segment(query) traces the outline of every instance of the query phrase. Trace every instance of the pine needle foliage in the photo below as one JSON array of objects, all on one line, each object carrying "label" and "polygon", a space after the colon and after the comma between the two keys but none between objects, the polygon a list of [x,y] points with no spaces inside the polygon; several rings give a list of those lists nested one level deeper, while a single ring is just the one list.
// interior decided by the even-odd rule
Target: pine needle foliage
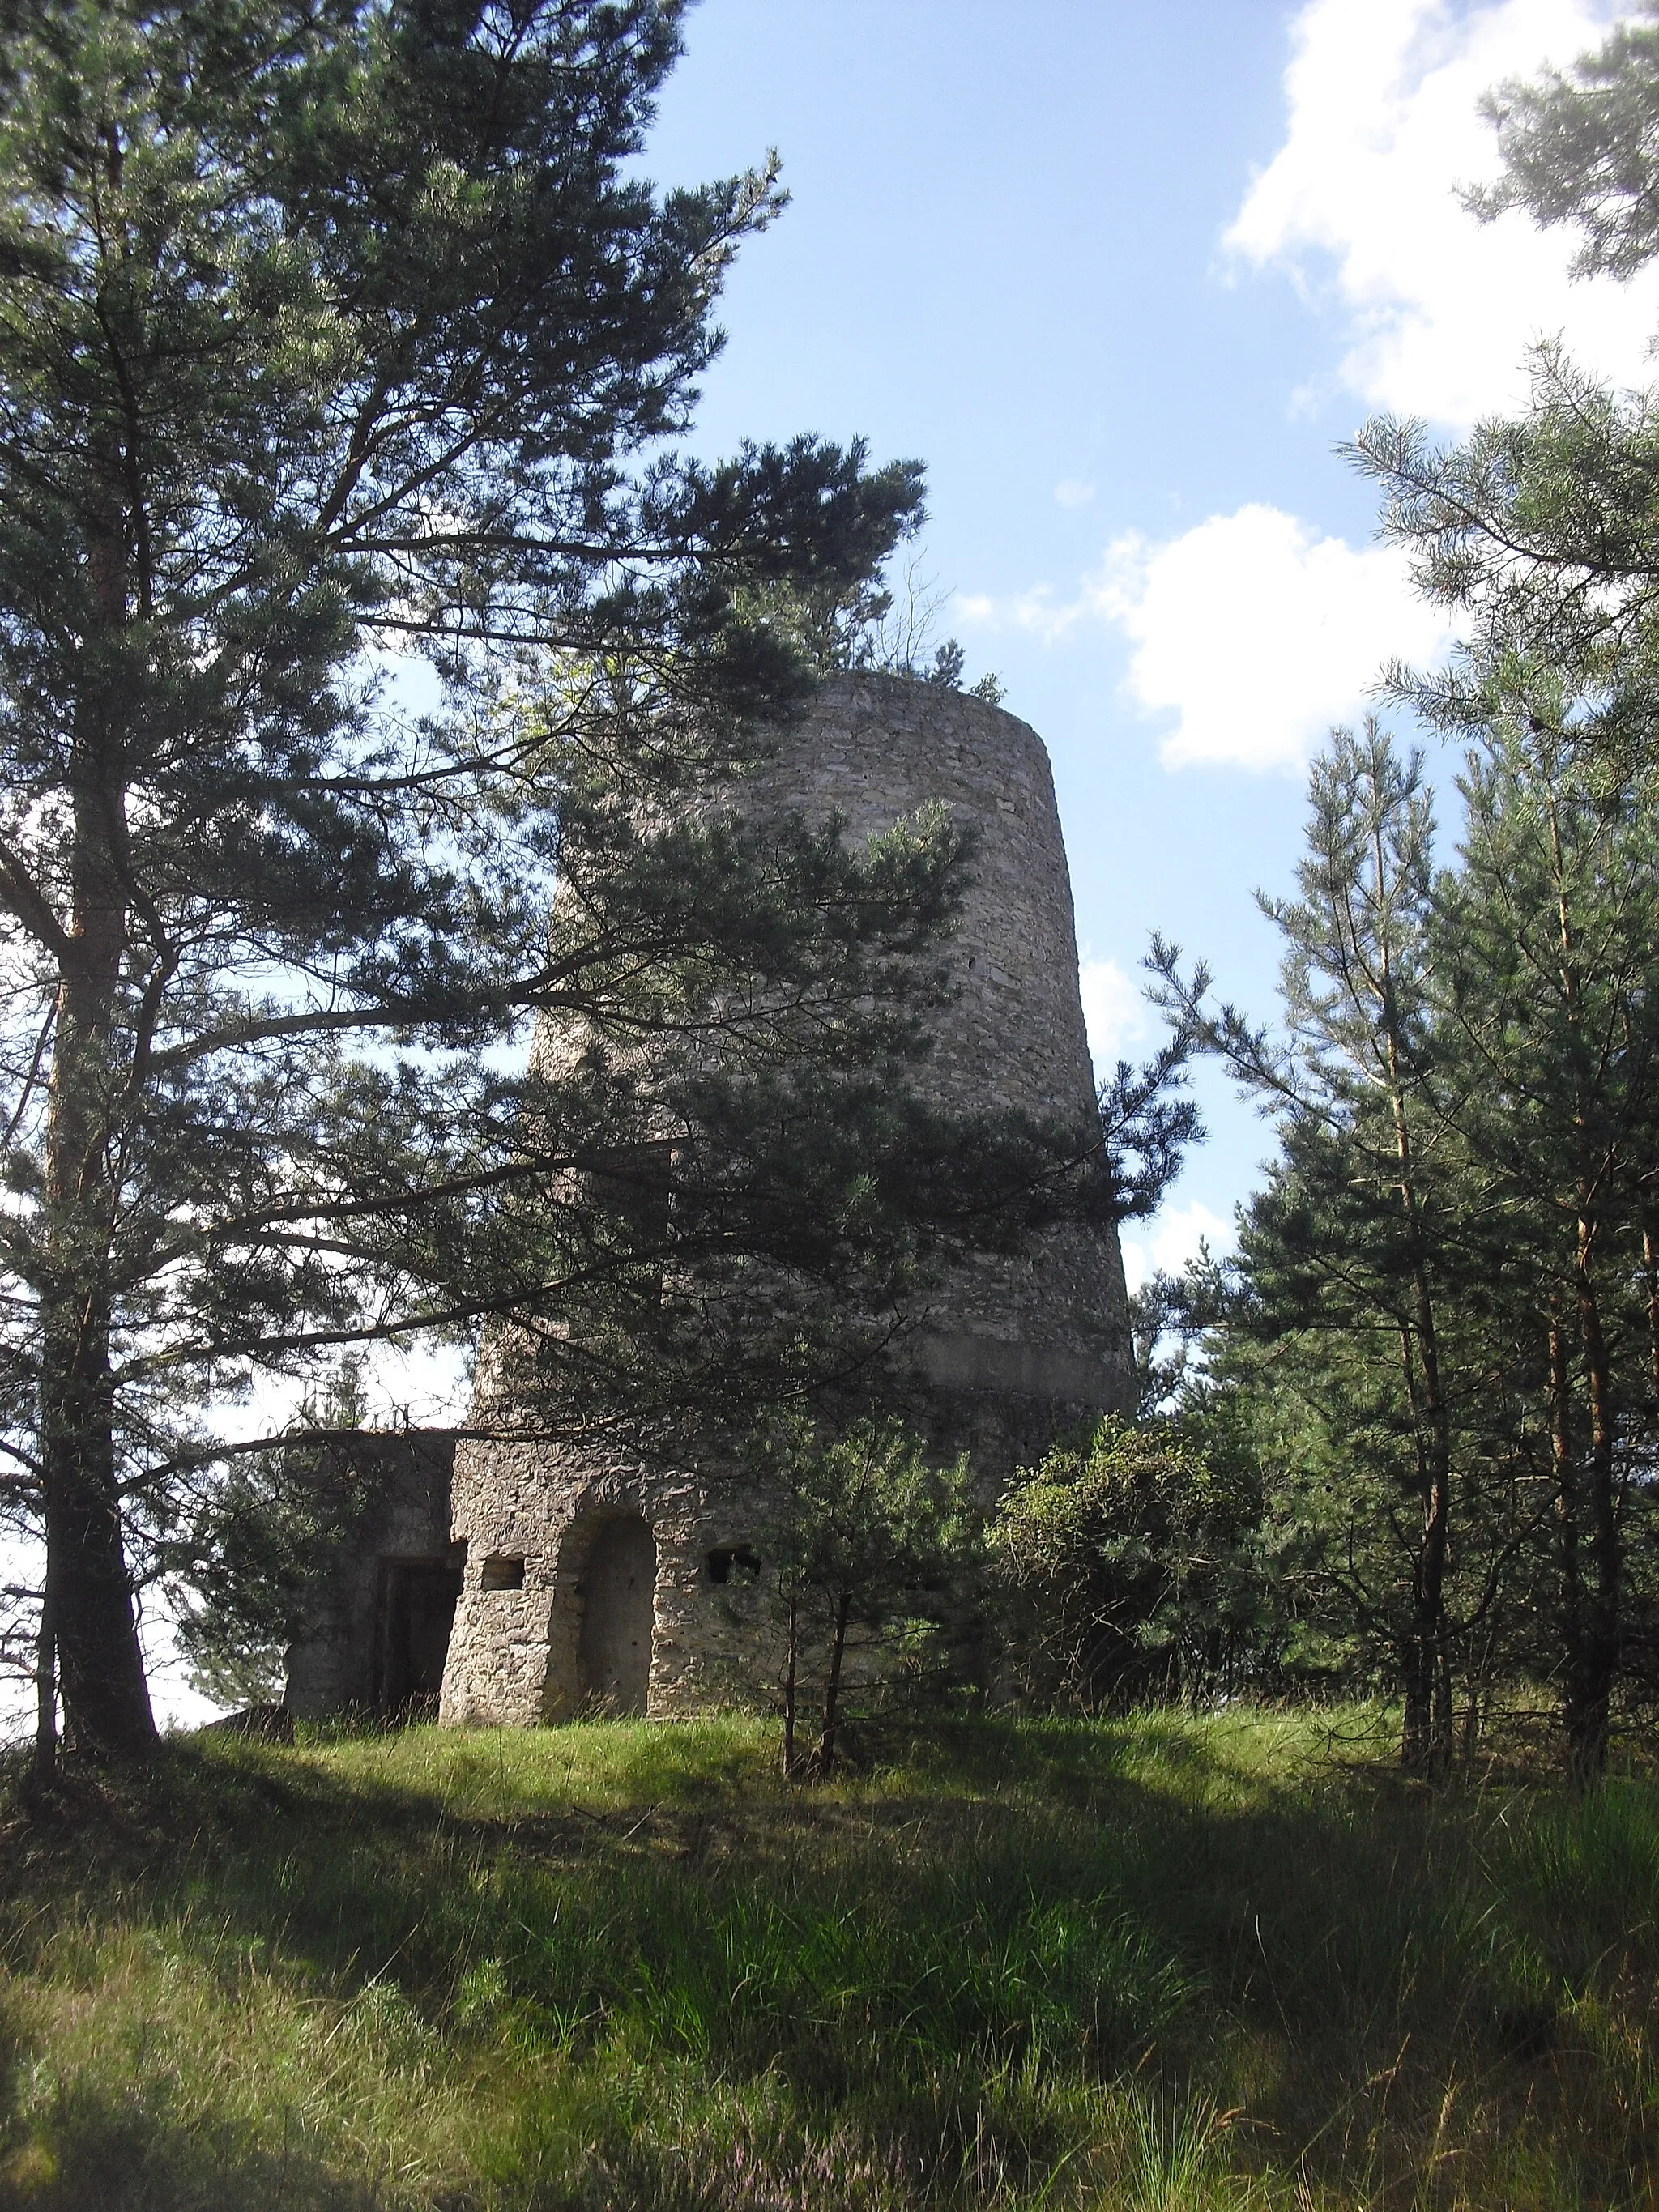
[{"label": "pine needle foliage", "polygon": [[[228,1400],[293,1393],[321,1366],[377,1341],[466,1341],[483,1322],[521,1326],[546,1364],[575,1342],[610,1346],[594,1392],[640,1378],[649,1410],[745,1385],[692,1326],[657,1328],[661,1285],[763,1264],[821,1307],[888,1316],[920,1262],[928,1208],[971,1238],[1020,1182],[1005,1152],[966,1197],[906,1080],[969,856],[942,820],[908,825],[865,853],[824,825],[745,826],[737,794],[815,673],[769,604],[856,602],[921,513],[921,471],[806,436],[706,466],[676,451],[720,337],[713,310],[731,256],[781,210],[775,166],[659,195],[633,168],[680,35],[678,0],[229,0],[219,6],[8,0],[0,9],[0,1042],[4,1511],[47,1540],[40,1643],[47,1750],[54,1660],[76,1740],[131,1753],[154,1742],[132,1598],[224,1441]],[[572,1064],[512,1073],[543,1013],[592,1040]]]}]

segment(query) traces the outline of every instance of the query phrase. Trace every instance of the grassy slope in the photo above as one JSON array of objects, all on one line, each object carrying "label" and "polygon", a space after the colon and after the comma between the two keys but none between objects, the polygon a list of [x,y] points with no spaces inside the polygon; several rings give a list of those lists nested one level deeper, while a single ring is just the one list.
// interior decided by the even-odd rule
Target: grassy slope
[{"label": "grassy slope", "polygon": [[775,1779],[773,1731],[752,1721],[356,1739],[286,1750],[201,1740],[177,1743],[143,1788],[70,1781],[50,1816],[7,1814],[0,1862],[5,2101],[0,2121],[0,2203],[52,2207],[651,2207],[677,2212],[966,2203],[1062,2207],[1645,2206],[1658,2203],[1659,1788],[1626,1780],[1576,1807],[1542,1790],[1496,1786],[1429,1803],[1324,1718],[1153,1717],[1118,1724],[976,1724],[890,1745],[869,1771],[830,1790],[787,1793]]}]

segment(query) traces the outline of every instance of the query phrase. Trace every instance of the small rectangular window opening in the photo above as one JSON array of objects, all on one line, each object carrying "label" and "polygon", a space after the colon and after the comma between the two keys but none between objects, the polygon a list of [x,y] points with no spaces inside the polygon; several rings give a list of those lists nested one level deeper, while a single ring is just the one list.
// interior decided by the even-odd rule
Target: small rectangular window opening
[{"label": "small rectangular window opening", "polygon": [[480,1587],[485,1590],[520,1590],[525,1585],[525,1561],[522,1556],[489,1555],[483,1562]]},{"label": "small rectangular window opening", "polygon": [[713,1548],[707,1554],[706,1565],[709,1581],[716,1584],[728,1584],[734,1577],[742,1582],[753,1582],[758,1578],[763,1565],[759,1555],[748,1545]]}]

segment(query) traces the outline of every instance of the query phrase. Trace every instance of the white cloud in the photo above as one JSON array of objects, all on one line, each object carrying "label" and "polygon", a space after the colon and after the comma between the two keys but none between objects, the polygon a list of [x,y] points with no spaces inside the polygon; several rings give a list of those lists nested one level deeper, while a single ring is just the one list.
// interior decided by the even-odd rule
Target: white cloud
[{"label": "white cloud", "polygon": [[1055,484],[1054,496],[1059,505],[1066,509],[1079,508],[1091,502],[1096,496],[1097,488],[1094,483],[1068,477]]},{"label": "white cloud", "polygon": [[[1459,190],[1497,173],[1496,137],[1477,111],[1481,94],[1509,76],[1532,77],[1598,45],[1622,13],[1613,0],[1307,0],[1293,22],[1285,143],[1248,190],[1224,243],[1240,262],[1289,269],[1309,295],[1333,307],[1345,349],[1339,380],[1364,405],[1426,415],[1455,433],[1480,415],[1522,404],[1528,348],[1559,332],[1583,364],[1618,381],[1659,381],[1649,341],[1659,325],[1659,265],[1627,284],[1569,278],[1575,234],[1540,229],[1518,210],[1488,226],[1465,212]],[[963,623],[1020,628],[1049,646],[1101,622],[1119,629],[1132,647],[1127,688],[1134,704],[1164,722],[1164,761],[1296,769],[1332,724],[1362,714],[1380,666],[1391,657],[1431,665],[1453,641],[1443,616],[1413,596],[1399,552],[1329,538],[1284,510],[1257,503],[1210,519],[1165,542],[1131,533],[1112,544],[1100,569],[1068,592],[1042,582],[1010,599],[961,597],[954,610]],[[1086,487],[1069,481],[1055,488],[1061,503]]]},{"label": "white cloud", "polygon": [[1014,627],[1033,631],[1045,645],[1059,641],[1079,622],[1100,612],[1086,581],[1073,599],[1056,605],[1052,585],[1039,583],[1018,597],[1000,600],[988,594],[955,593],[951,602],[954,619],[969,626]]},{"label": "white cloud", "polygon": [[1449,634],[1443,617],[1411,591],[1404,554],[1389,548],[1354,549],[1273,507],[1253,505],[1208,520],[1161,546],[1133,536],[1119,540],[1086,591],[1099,612],[1121,628],[1133,644],[1127,688],[1143,709],[1179,718],[1160,747],[1165,764],[1226,763],[1256,769],[1297,768],[1332,725],[1362,712],[1381,665],[1390,656],[1431,661],[1443,649]]},{"label": "white cloud", "polygon": [[1071,599],[1058,603],[1047,586],[1002,604],[982,597],[958,599],[956,611],[964,622],[1022,626],[1054,644],[1086,620],[1117,626],[1133,645],[1127,689],[1147,714],[1176,718],[1160,745],[1166,765],[1201,763],[1297,770],[1333,724],[1362,714],[1382,665],[1391,657],[1431,665],[1451,638],[1444,617],[1412,592],[1403,553],[1384,547],[1356,550],[1275,507],[1254,503],[1158,544],[1133,532],[1117,540]]},{"label": "white cloud", "polygon": [[1144,1233],[1125,1233],[1121,1241],[1127,1282],[1131,1292],[1140,1289],[1156,1271],[1178,1275],[1188,1261],[1197,1257],[1201,1244],[1218,1255],[1231,1249],[1233,1230],[1200,1202],[1194,1200],[1184,1207],[1165,1209],[1154,1218]]},{"label": "white cloud", "polygon": [[1127,1057],[1132,1048],[1146,1035],[1148,1013],[1139,985],[1115,959],[1085,957],[1080,963],[1079,975],[1083,1006],[1091,1054],[1097,1079],[1108,1079],[1120,1057]]},{"label": "white cloud", "polygon": [[1567,274],[1577,234],[1539,229],[1520,211],[1482,225],[1462,208],[1458,187],[1489,179],[1498,171],[1495,136],[1476,111],[1480,94],[1507,76],[1533,77],[1546,63],[1561,67],[1602,40],[1617,12],[1600,0],[1492,0],[1473,7],[1437,0],[1311,0],[1297,18],[1285,86],[1290,119],[1284,145],[1251,185],[1224,244],[1250,263],[1289,266],[1317,294],[1326,270],[1350,341],[1340,380],[1367,404],[1428,416],[1456,429],[1484,412],[1513,409],[1524,395],[1523,355],[1534,341],[1564,332],[1576,358],[1618,381],[1648,380],[1647,343],[1659,322],[1659,269],[1623,286],[1604,277],[1574,283]]}]

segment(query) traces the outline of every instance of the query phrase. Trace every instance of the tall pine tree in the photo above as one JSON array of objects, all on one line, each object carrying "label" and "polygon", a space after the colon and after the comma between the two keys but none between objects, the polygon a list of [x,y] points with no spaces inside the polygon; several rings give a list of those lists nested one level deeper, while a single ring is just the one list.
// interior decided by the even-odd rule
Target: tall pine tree
[{"label": "tall pine tree", "polygon": [[[850,1064],[872,1117],[909,1031],[886,999],[950,913],[963,856],[938,823],[865,859],[799,830],[747,833],[696,796],[753,757],[757,729],[799,701],[810,672],[762,609],[770,596],[856,592],[919,512],[919,475],[806,439],[706,470],[672,453],[719,337],[710,314],[727,259],[781,205],[770,171],[659,198],[629,169],[678,42],[678,0],[3,0],[0,30],[0,923],[4,937],[5,1401],[9,1503],[45,1520],[45,1630],[76,1740],[95,1750],[142,1749],[153,1731],[132,1608],[138,1546],[168,1518],[171,1476],[215,1448],[210,1399],[256,1368],[290,1375],[342,1346],[556,1304],[562,1288],[628,1277],[631,1252],[572,1198],[637,1166],[639,1105],[614,1062],[536,1073],[530,1102],[483,1050],[539,1006],[672,1031],[719,1006],[721,1034],[774,1054],[817,1038],[819,1076],[793,1091],[834,1121],[836,1066]],[[783,1201],[811,1135],[810,1114],[785,1131],[775,1094],[738,1100],[744,1172],[708,1178],[707,1236],[725,1251],[795,1249],[803,1213]],[[842,1146],[817,1159],[809,1257],[843,1276],[875,1243],[884,1186]],[[553,875],[605,888],[546,927]],[[387,673],[403,651],[427,672],[421,711]]]},{"label": "tall pine tree", "polygon": [[1469,1271],[1458,1159],[1448,1124],[1435,1017],[1431,813],[1419,757],[1402,761],[1374,722],[1360,734],[1336,730],[1310,772],[1307,849],[1295,901],[1261,901],[1285,938],[1282,1036],[1254,1026],[1232,1007],[1206,1010],[1204,975],[1183,981],[1167,947],[1158,956],[1166,993],[1194,1038],[1224,1060],[1279,1124],[1283,1157],[1245,1222],[1244,1261],[1252,1295],[1241,1307],[1259,1333],[1300,1346],[1295,1365],[1349,1453],[1366,1497],[1357,1515],[1334,1520],[1333,1567],[1371,1644],[1391,1649],[1403,1697],[1402,1759],[1411,1771],[1429,1773],[1444,1765],[1452,1741],[1452,1669],[1461,1626],[1448,1602],[1470,1383],[1454,1312]]}]

